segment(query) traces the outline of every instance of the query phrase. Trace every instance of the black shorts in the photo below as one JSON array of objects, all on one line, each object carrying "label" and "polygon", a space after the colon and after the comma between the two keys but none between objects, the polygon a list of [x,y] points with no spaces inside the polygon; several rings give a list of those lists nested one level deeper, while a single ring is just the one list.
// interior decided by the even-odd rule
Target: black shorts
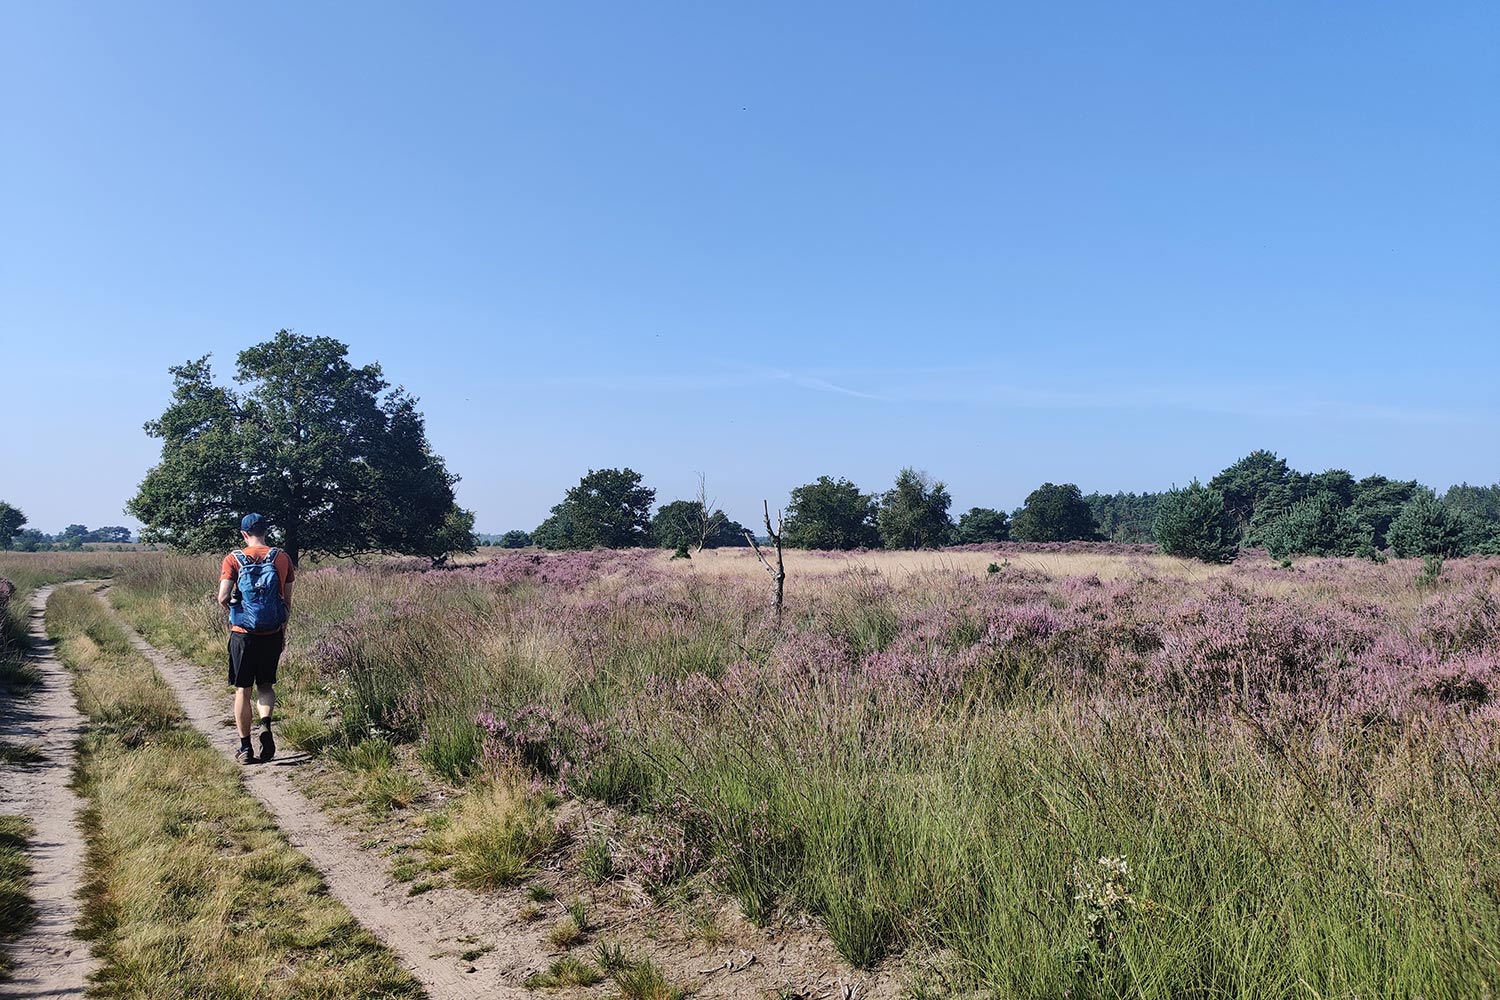
[{"label": "black shorts", "polygon": [[277,674],[277,669],[284,642],[284,632],[280,631],[270,634],[252,634],[232,631],[229,636],[228,649],[229,662],[228,682],[231,686],[246,688],[256,685],[275,685]]}]

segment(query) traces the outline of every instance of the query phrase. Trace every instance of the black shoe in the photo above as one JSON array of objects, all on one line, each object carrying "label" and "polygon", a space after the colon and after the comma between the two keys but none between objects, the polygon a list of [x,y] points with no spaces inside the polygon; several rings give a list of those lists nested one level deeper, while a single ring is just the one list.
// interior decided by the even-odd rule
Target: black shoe
[{"label": "black shoe", "polygon": [[260,736],[260,762],[270,762],[275,756],[276,751],[275,742],[270,729],[265,727]]},{"label": "black shoe", "polygon": [[235,754],[235,762],[242,765],[249,765],[258,763],[255,753],[251,747],[242,745],[237,750]]}]

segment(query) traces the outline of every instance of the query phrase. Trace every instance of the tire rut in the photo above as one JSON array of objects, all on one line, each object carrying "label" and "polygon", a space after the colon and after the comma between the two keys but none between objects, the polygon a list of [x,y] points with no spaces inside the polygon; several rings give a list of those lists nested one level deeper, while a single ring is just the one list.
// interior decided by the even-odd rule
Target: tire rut
[{"label": "tire rut", "polygon": [[71,787],[76,745],[86,723],[75,703],[70,676],[56,655],[45,626],[45,606],[55,587],[49,586],[35,590],[30,603],[31,664],[41,672],[42,684],[30,697],[11,699],[0,711],[0,727],[8,740],[34,745],[44,757],[38,765],[0,767],[0,812],[24,815],[33,824],[34,834],[27,853],[33,868],[30,891],[36,906],[37,922],[8,949],[14,964],[11,980],[0,984],[0,998],[83,998],[89,974],[98,966],[87,944],[76,936],[82,914],[79,896],[84,869],[85,843],[78,816],[82,803]]}]

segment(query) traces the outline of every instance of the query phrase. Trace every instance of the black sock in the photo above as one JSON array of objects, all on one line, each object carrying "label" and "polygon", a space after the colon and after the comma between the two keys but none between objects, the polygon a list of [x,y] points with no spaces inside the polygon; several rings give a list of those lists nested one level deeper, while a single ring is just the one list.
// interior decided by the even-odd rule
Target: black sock
[{"label": "black sock", "polygon": [[271,725],[271,718],[268,716],[260,719],[260,725],[265,731],[269,732]]},{"label": "black sock", "polygon": [[241,736],[241,749],[250,749],[252,745],[251,737],[247,736]]}]

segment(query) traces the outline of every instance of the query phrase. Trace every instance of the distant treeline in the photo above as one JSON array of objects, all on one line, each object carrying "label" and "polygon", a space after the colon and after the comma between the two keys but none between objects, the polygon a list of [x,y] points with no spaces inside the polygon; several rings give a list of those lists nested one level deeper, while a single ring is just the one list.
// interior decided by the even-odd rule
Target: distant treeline
[{"label": "distant treeline", "polygon": [[109,526],[93,529],[81,524],[70,524],[55,536],[24,527],[28,520],[22,511],[10,504],[0,501],[0,550],[27,551],[76,550],[89,543],[129,543],[134,539],[130,528],[122,526]]},{"label": "distant treeline", "polygon": [[[1263,548],[1274,555],[1397,556],[1500,553],[1500,486],[1453,486],[1441,496],[1416,481],[1373,475],[1357,480],[1345,469],[1303,474],[1273,452],[1257,449],[1208,481],[1162,492],[1083,494],[1076,484],[1043,483],[1014,511],[975,506],[954,519],[947,485],[909,467],[902,470],[886,492],[866,492],[850,480],[825,476],[793,489],[785,507],[784,542],[791,547],[825,549],[885,548],[906,549],[1005,541],[1044,542],[1091,541],[1158,544],[1166,551],[1222,563],[1244,548]],[[477,536],[479,543],[517,548],[535,545],[550,549],[651,546],[686,549],[748,544],[745,527],[702,500],[673,500],[654,511],[656,494],[633,469],[590,470],[535,530]]]}]

